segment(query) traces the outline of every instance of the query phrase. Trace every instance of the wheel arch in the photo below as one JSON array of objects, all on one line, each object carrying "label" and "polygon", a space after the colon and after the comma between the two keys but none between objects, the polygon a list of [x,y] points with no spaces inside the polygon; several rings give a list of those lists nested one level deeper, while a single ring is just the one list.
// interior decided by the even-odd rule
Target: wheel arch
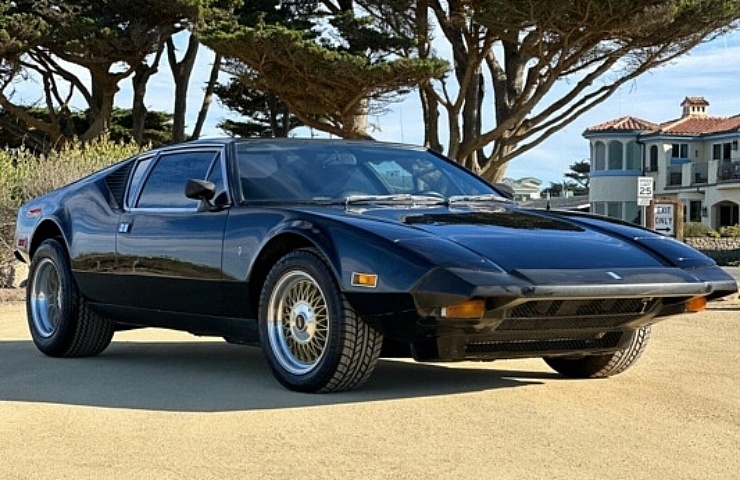
[{"label": "wheel arch", "polygon": [[57,223],[57,222],[48,218],[41,221],[41,222],[36,228],[33,233],[29,250],[29,255],[32,259],[36,251],[43,241],[53,238],[59,239],[62,246],[69,253],[69,248],[62,230]]},{"label": "wheel arch", "polygon": [[284,256],[293,251],[301,249],[315,249],[320,253],[337,282],[341,285],[338,266],[332,258],[337,257],[319,242],[304,235],[293,231],[286,231],[278,234],[267,241],[252,264],[248,278],[250,305],[259,305],[259,300],[264,282],[273,266]]}]

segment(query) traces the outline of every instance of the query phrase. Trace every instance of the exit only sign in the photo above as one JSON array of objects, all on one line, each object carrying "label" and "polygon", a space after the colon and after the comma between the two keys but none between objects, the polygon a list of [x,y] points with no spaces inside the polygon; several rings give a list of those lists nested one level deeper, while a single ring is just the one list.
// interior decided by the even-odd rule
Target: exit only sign
[{"label": "exit only sign", "polygon": [[652,201],[648,210],[648,228],[667,236],[671,236],[679,239],[683,239],[683,203],[678,200],[658,199]]},{"label": "exit only sign", "polygon": [[654,225],[653,229],[665,235],[675,236],[675,204],[656,204],[654,206]]}]

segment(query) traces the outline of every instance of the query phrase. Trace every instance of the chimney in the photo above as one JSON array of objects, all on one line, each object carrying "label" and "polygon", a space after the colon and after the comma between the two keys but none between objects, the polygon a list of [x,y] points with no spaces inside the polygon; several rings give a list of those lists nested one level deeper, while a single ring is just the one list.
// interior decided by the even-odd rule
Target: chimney
[{"label": "chimney", "polygon": [[681,104],[682,110],[682,118],[689,117],[706,118],[708,113],[707,110],[710,103],[703,97],[686,97]]}]

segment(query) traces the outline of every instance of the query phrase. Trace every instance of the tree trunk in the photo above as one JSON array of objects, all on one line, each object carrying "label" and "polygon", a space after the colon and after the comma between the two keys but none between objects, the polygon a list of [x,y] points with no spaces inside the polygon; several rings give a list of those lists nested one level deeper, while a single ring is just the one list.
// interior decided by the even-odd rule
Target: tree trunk
[{"label": "tree trunk", "polygon": [[343,138],[352,139],[367,139],[372,138],[367,134],[369,116],[368,112],[369,104],[369,99],[365,98],[365,99],[360,100],[353,112],[354,114],[349,116],[343,121],[344,132]]},{"label": "tree trunk", "polygon": [[175,85],[175,93],[173,117],[173,130],[172,139],[174,143],[179,143],[185,141],[185,126],[187,102],[187,93],[190,78],[197,54],[199,43],[195,36],[191,35],[188,41],[188,47],[181,61],[177,62],[175,47],[174,42],[171,37],[167,41],[168,61],[172,71],[173,78]]},{"label": "tree trunk", "polygon": [[133,96],[132,105],[132,138],[138,145],[142,145],[143,141],[146,118],[148,111],[145,104],[146,85],[151,74],[151,68],[142,62],[136,69],[132,81]]},{"label": "tree trunk", "polygon": [[158,67],[164,48],[165,43],[159,43],[155,58],[150,66],[144,61],[136,67],[132,82],[133,93],[132,110],[132,137],[137,144],[143,145],[145,124],[148,111],[145,104],[145,98],[148,82],[151,77],[158,72]]},{"label": "tree trunk", "polygon": [[219,74],[222,61],[222,57],[220,53],[216,53],[207,85],[205,91],[203,100],[191,138],[195,139],[199,139],[212,101]]},{"label": "tree trunk", "polygon": [[423,116],[425,131],[424,145],[437,152],[443,152],[443,146],[439,137],[439,106],[437,98],[433,91],[433,87],[426,81],[419,89],[419,94],[422,106]]},{"label": "tree trunk", "polygon": [[105,68],[90,70],[91,78],[91,101],[89,113],[90,121],[90,125],[87,131],[80,135],[80,140],[86,142],[97,138],[109,132],[110,121],[114,106],[114,98],[119,89],[117,84],[119,80],[118,76],[108,73],[108,66]]}]

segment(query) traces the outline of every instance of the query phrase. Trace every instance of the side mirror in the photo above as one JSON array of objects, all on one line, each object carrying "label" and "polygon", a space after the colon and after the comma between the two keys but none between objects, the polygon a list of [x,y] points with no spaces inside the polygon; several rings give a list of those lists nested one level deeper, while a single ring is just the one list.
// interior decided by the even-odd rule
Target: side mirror
[{"label": "side mirror", "polygon": [[191,199],[200,200],[208,202],[215,196],[216,188],[215,184],[208,181],[195,179],[191,179],[187,181],[185,188],[185,196]]}]

